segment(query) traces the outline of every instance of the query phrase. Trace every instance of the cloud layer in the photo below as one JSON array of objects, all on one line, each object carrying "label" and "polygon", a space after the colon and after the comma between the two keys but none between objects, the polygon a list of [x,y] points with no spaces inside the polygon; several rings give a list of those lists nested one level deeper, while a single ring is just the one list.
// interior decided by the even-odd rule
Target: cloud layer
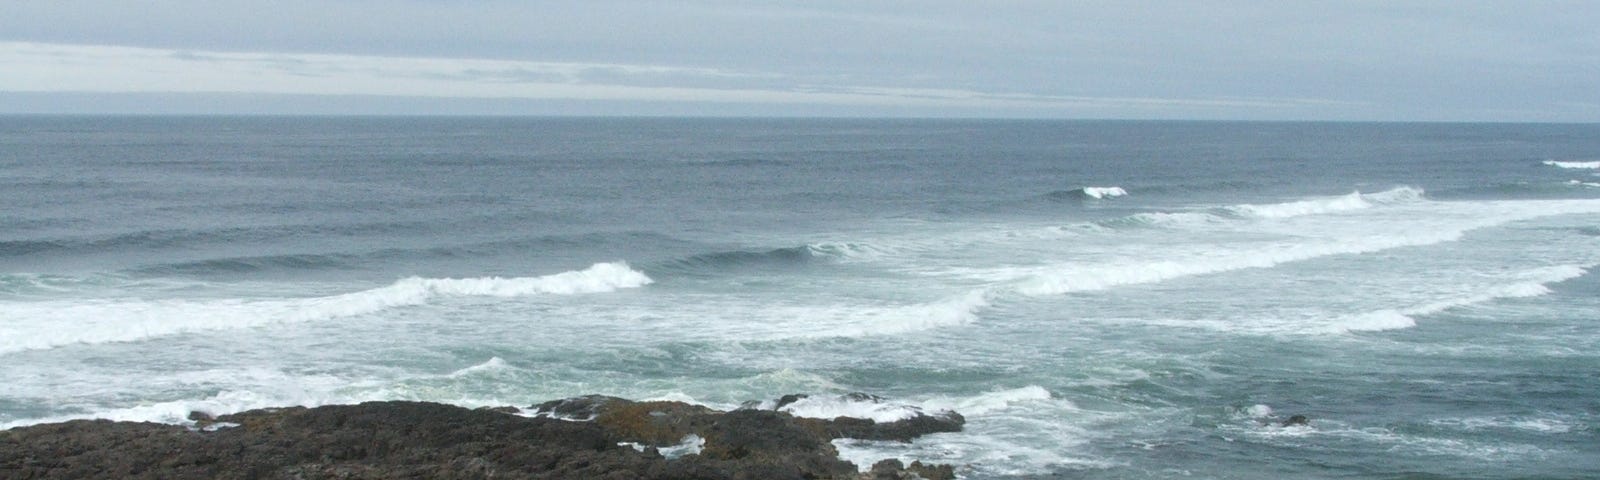
[{"label": "cloud layer", "polygon": [[974,2],[952,0],[770,4],[719,0],[554,2],[389,0],[247,2],[238,0],[63,1],[10,4],[0,20],[0,96],[68,98],[71,92],[138,95],[166,93],[615,102],[694,104],[760,114],[813,111],[816,107],[844,113],[1143,118],[1191,118],[1600,121],[1600,30],[1592,28],[1600,3],[1581,1],[1524,2],[1368,1],[1293,3],[1248,1]]}]

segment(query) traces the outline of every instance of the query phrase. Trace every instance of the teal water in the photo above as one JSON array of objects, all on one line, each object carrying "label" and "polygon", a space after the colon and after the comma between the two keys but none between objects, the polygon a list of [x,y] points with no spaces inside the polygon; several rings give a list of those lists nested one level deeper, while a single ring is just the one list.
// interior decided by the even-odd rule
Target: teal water
[{"label": "teal water", "polygon": [[[888,457],[958,464],[966,478],[1588,478],[1600,475],[1600,380],[1600,247],[1600,125],[1561,125],[688,119],[0,117],[0,421],[4,427],[89,417],[182,423],[188,412],[410,398],[466,405],[520,405],[590,393],[690,401],[725,408],[797,392],[817,396],[796,414],[895,417],[913,408],[957,410],[968,418],[967,431],[899,443],[841,442],[842,453],[861,464]],[[886,406],[827,399],[863,391],[891,399]],[[1281,426],[1291,415],[1307,415],[1309,426]]]}]

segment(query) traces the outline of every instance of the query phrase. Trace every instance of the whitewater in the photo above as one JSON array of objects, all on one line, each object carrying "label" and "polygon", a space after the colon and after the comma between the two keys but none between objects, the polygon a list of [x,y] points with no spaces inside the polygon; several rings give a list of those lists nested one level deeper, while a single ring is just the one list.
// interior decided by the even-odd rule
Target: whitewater
[{"label": "whitewater", "polygon": [[[796,416],[895,419],[951,410],[967,418],[966,430],[901,442],[836,441],[843,457],[864,466],[884,458],[953,464],[964,478],[1590,478],[1600,474],[1594,371],[1600,371],[1600,190],[1591,187],[1600,129],[1591,125],[711,119],[0,117],[0,429],[87,417],[186,424],[191,410],[216,414],[271,407],[418,399],[467,406],[527,405],[585,394],[690,402],[722,409],[772,406],[784,394],[809,395],[780,409]],[[701,444],[690,437],[671,455],[693,455]]]}]

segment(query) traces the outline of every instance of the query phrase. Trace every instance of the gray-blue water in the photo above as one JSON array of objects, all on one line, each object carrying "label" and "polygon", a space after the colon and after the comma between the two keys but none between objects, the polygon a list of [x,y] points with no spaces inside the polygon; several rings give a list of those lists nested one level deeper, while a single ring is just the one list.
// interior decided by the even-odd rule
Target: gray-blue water
[{"label": "gray-blue water", "polygon": [[[846,457],[864,463],[887,457],[958,464],[967,478],[1593,478],[1600,470],[1600,208],[1600,125],[1544,125],[678,119],[0,117],[0,426],[86,417],[181,422],[191,409],[220,413],[258,407],[412,398],[466,405],[521,405],[588,393],[691,401],[725,408],[791,393],[817,394],[796,414],[898,416],[910,408],[958,410],[969,420],[966,431],[899,443],[839,443]],[[857,391],[888,397],[889,405],[831,401],[829,395]],[[1280,425],[1297,413],[1311,418],[1307,426]]]}]

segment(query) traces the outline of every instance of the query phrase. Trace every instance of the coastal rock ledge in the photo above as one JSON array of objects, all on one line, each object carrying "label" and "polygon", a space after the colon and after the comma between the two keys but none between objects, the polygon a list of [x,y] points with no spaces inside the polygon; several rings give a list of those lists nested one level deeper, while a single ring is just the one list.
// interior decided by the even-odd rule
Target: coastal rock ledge
[{"label": "coastal rock ledge", "polygon": [[79,420],[0,431],[0,477],[11,479],[159,478],[164,479],[911,479],[954,479],[953,467],[884,460],[864,472],[840,458],[831,441],[840,438],[904,441],[927,433],[960,431],[965,419],[955,412],[914,413],[893,422],[841,417],[833,419],[801,418],[779,410],[753,407],[724,412],[679,402],[636,402],[613,397],[590,396],[549,402],[527,409],[508,407],[471,409],[435,403],[398,401],[256,410],[227,415],[192,414],[193,426],[99,420]]}]

